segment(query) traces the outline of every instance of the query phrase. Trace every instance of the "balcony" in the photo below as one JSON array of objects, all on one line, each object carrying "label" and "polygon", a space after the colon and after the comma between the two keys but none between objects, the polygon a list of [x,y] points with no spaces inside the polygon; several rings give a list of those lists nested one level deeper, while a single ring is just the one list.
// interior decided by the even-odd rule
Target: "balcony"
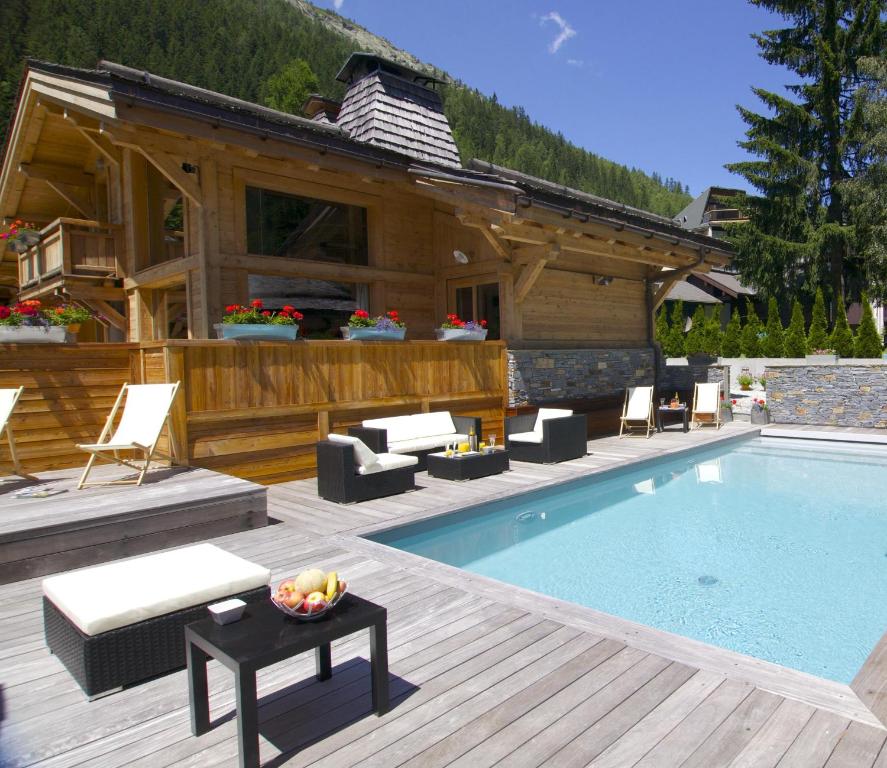
[{"label": "balcony", "polygon": [[738,222],[745,221],[748,219],[740,209],[730,208],[724,208],[720,209],[712,209],[706,212],[704,216],[703,221],[707,223],[722,222]]},{"label": "balcony", "polygon": [[20,299],[39,298],[60,289],[76,297],[110,300],[122,299],[123,295],[117,261],[120,226],[91,220],[60,218],[41,229],[41,242],[19,255],[18,266]]}]

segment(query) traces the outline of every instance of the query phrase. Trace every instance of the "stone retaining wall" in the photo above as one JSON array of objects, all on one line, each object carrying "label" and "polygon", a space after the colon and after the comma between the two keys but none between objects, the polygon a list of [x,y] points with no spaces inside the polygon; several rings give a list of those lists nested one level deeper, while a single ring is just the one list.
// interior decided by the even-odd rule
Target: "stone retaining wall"
[{"label": "stone retaining wall", "polygon": [[533,404],[588,399],[622,394],[627,386],[653,384],[655,377],[654,351],[650,348],[631,349],[508,350],[509,408]]},{"label": "stone retaining wall", "polygon": [[766,367],[767,395],[772,421],[779,423],[887,428],[887,362],[869,361],[857,361],[844,363],[813,365],[776,365]]}]

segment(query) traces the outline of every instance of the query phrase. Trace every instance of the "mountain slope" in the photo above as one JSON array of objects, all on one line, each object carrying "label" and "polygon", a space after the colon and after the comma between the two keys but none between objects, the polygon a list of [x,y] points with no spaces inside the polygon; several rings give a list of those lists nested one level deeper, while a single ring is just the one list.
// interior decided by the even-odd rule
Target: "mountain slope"
[{"label": "mountain slope", "polygon": [[315,7],[305,0],[65,0],[3,0],[0,4],[0,27],[5,31],[5,43],[0,48],[0,130],[5,134],[26,56],[87,68],[103,58],[252,101],[259,101],[265,84],[297,58],[308,62],[324,95],[341,98],[343,87],[334,77],[352,51],[368,50],[431,72],[447,83],[442,89],[445,105],[463,161],[476,157],[660,214],[673,215],[691,199],[681,184],[614,163],[565,141],[564,137],[532,121],[521,107],[508,108],[452,79],[445,73],[396,48],[393,44],[335,13]]}]

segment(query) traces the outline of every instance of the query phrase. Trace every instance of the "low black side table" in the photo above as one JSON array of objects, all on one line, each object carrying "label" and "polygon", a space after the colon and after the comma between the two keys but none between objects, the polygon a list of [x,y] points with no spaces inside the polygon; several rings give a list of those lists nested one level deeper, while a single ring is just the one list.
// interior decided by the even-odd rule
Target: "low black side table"
[{"label": "low black side table", "polygon": [[427,470],[429,475],[444,479],[457,481],[470,480],[501,473],[510,470],[509,451],[502,449],[494,449],[490,454],[475,454],[450,457],[440,454],[428,454],[427,459]]},{"label": "low black side table", "polygon": [[234,673],[238,722],[239,765],[243,768],[256,768],[260,765],[259,750],[256,679],[256,671],[307,650],[315,649],[317,680],[325,680],[331,678],[332,671],[330,642],[363,629],[369,629],[372,676],[372,705],[379,717],[387,712],[389,704],[387,647],[387,612],[385,608],[351,594],[346,594],[328,616],[314,622],[301,622],[282,613],[269,600],[247,605],[243,618],[238,622],[221,627],[209,618],[187,625],[185,631],[192,732],[197,737],[210,729],[206,663],[213,657]]},{"label": "low black side table", "polygon": [[683,430],[685,433],[689,431],[689,410],[686,404],[676,408],[668,406],[659,406],[656,410],[656,417],[657,431],[662,433],[664,429],[662,419],[663,414],[673,414],[682,416]]}]

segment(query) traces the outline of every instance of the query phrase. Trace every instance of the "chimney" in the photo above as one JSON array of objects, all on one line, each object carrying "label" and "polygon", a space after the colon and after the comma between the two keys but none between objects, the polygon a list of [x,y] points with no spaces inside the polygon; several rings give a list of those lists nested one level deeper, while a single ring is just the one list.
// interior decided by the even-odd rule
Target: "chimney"
[{"label": "chimney", "polygon": [[321,96],[317,94],[310,94],[302,108],[304,114],[310,119],[314,121],[330,125],[335,125],[342,105],[341,102]]},{"label": "chimney", "polygon": [[353,53],[336,78],[347,85],[347,90],[338,115],[337,126],[347,130],[351,138],[381,147],[422,160],[452,167],[461,167],[461,160],[448,122],[444,113],[440,94],[432,87],[440,81],[428,75],[370,53]]}]

